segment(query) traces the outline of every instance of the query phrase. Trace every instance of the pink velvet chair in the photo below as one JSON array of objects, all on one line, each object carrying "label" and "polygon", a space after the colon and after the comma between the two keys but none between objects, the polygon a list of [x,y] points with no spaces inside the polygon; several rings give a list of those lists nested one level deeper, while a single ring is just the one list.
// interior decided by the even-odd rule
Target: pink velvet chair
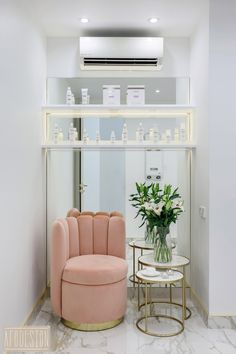
[{"label": "pink velvet chair", "polygon": [[101,330],[113,327],[121,322],[126,311],[127,293],[127,263],[125,260],[125,223],[123,217],[118,213],[110,214],[101,212],[96,214],[89,212],[80,214],[77,210],[76,217],[72,216],[58,219],[53,223],[52,238],[51,271],[51,300],[54,311],[61,317],[64,324],[72,328],[82,330]]}]

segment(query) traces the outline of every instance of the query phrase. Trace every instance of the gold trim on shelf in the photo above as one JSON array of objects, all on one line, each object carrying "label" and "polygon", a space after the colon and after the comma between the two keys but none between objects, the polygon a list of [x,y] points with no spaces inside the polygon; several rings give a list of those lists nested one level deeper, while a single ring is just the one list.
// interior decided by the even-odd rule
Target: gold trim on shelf
[{"label": "gold trim on shelf", "polygon": [[116,320],[100,323],[78,323],[72,322],[62,318],[61,321],[64,325],[70,328],[82,331],[99,331],[109,329],[114,327],[118,325],[123,321],[124,317],[121,318]]}]

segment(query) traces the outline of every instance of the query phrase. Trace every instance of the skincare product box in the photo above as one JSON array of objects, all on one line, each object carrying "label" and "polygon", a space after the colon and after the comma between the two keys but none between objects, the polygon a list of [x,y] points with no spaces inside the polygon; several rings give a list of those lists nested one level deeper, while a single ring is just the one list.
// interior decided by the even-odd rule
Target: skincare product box
[{"label": "skincare product box", "polygon": [[89,98],[90,96],[88,94],[88,89],[86,88],[82,88],[81,90],[82,104],[89,104]]},{"label": "skincare product box", "polygon": [[145,86],[143,85],[129,85],[127,89],[127,94],[126,99],[127,105],[141,105],[145,104]]},{"label": "skincare product box", "polygon": [[185,123],[181,123],[180,127],[179,136],[181,142],[185,142],[186,140],[186,130]]},{"label": "skincare product box", "polygon": [[103,104],[106,105],[119,105],[120,103],[120,85],[103,85]]}]

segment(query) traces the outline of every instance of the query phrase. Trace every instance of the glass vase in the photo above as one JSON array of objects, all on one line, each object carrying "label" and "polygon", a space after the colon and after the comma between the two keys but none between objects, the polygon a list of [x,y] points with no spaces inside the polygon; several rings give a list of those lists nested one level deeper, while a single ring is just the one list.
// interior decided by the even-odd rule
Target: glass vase
[{"label": "glass vase", "polygon": [[166,263],[171,261],[172,259],[172,251],[171,246],[167,241],[167,236],[169,233],[169,226],[165,227],[156,227],[156,235],[154,249],[154,261],[160,263]]},{"label": "glass vase", "polygon": [[155,239],[156,235],[156,232],[154,227],[152,230],[148,222],[146,223],[145,236],[145,243],[150,244],[154,244]]}]

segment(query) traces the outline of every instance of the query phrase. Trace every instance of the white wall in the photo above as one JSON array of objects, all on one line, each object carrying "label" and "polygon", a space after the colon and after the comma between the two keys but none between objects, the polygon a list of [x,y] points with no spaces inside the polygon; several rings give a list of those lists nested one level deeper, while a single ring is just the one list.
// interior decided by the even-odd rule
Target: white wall
[{"label": "white wall", "polygon": [[[236,311],[235,295],[236,291],[236,283],[231,280],[235,278],[235,251],[236,247],[235,228],[235,201],[236,197],[235,186],[236,171],[235,166],[235,150],[233,146],[236,128],[234,107],[236,74],[235,66],[236,56],[236,33],[235,22],[236,4],[234,0],[229,0],[226,7],[220,0],[210,0],[210,6],[209,11],[206,10],[192,39],[191,48],[191,103],[196,105],[196,116],[197,150],[193,157],[194,165],[193,175],[192,208],[191,272],[191,284],[194,292],[210,316],[235,315]],[[206,206],[208,216],[205,220],[200,218],[198,210],[200,205]]]},{"label": "white wall", "polygon": [[[100,186],[100,151],[81,151],[81,183],[86,185],[85,192],[81,194],[81,210],[92,210],[97,211],[101,210],[100,205],[100,193],[101,195]],[[82,120],[82,134],[85,128],[90,140],[96,140],[96,131],[100,131],[100,122],[99,118],[90,118]],[[71,186],[73,189],[73,184]]]},{"label": "white wall", "polygon": [[[47,73],[48,77],[104,77],[120,77],[120,71],[80,71],[79,44],[79,38],[47,38]],[[140,71],[138,74],[139,77],[182,77],[189,76],[189,38],[165,38],[164,43],[164,67],[160,72],[156,71],[146,72],[148,71]],[[137,77],[137,71],[128,71],[122,76],[133,77]]]},{"label": "white wall", "polygon": [[1,281],[0,302],[0,331],[1,335],[0,352],[3,353],[2,342],[3,327],[8,326],[20,325],[26,318],[38,298],[45,288],[46,283],[45,224],[43,173],[43,158],[41,150],[41,105],[44,99],[46,66],[45,43],[41,34],[33,24],[21,14],[20,5],[15,1],[2,1],[0,15],[0,55],[1,59],[0,72],[0,95],[1,99],[0,112],[1,121],[0,140],[1,144],[0,155],[1,166],[0,181],[1,247],[1,258],[0,277]]},{"label": "white wall", "polygon": [[193,155],[192,188],[192,222],[191,245],[191,286],[193,291],[198,298],[204,308],[208,311],[209,303],[209,215],[205,220],[199,217],[199,205],[206,206],[208,214],[209,202],[209,175],[208,136],[208,68],[209,46],[209,14],[208,3],[206,0],[206,8],[191,41],[191,49],[190,62],[191,104],[196,105],[195,126],[196,132],[197,148]]},{"label": "white wall", "polygon": [[[47,154],[47,282],[49,282],[50,276],[50,265],[51,243],[51,231],[53,222],[57,218],[66,216],[68,210],[72,208],[74,199],[74,191],[72,187],[74,184],[74,170],[73,166],[74,158],[74,153],[70,151],[48,151]],[[69,85],[67,80],[55,80],[47,80],[47,104],[59,104],[64,101],[67,88]],[[64,135],[64,139],[68,141],[68,133],[70,124],[73,120],[71,119],[54,117],[53,119],[49,119],[47,123],[48,129],[48,138],[52,140],[52,131],[54,124],[58,124],[58,127],[62,129]]]},{"label": "white wall", "polygon": [[236,246],[235,223],[235,213],[236,191],[235,185],[236,177],[236,156],[234,143],[235,141],[236,121],[235,106],[235,94],[236,72],[235,66],[236,60],[236,28],[235,24],[236,4],[235,0],[227,0],[227,6],[220,0],[210,0],[210,44],[209,87],[209,112],[210,122],[209,126],[210,136],[209,146],[210,160],[209,172],[210,184],[210,274],[209,278],[210,282],[210,291],[209,295],[210,303],[209,309],[210,315],[236,315],[236,292],[235,271],[236,267],[235,254]]}]

